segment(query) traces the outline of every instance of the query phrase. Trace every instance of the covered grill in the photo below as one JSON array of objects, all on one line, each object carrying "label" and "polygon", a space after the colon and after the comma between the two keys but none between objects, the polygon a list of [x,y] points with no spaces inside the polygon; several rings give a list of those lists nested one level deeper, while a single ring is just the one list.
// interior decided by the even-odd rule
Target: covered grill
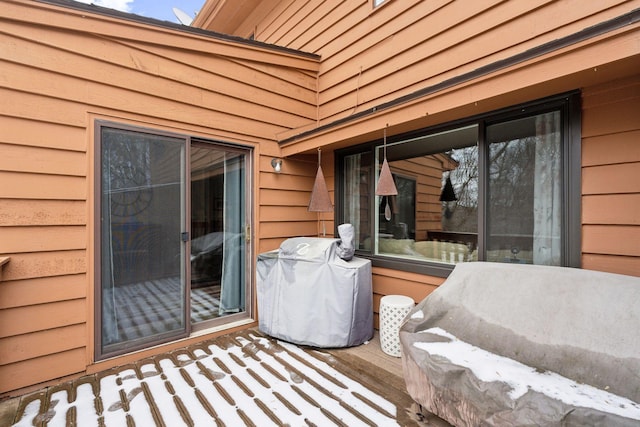
[{"label": "covered grill", "polygon": [[370,339],[373,335],[372,289],[371,280],[371,261],[346,255],[340,239],[298,237],[284,241],[279,249],[259,255],[257,263],[257,296],[259,315],[259,329],[266,334],[293,343],[318,347],[344,347],[358,345]]}]

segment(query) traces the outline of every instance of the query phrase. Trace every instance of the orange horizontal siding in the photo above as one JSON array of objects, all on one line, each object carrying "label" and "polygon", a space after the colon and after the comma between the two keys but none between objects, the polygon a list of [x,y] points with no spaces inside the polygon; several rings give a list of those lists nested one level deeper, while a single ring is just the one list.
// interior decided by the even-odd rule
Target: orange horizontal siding
[{"label": "orange horizontal siding", "polygon": [[583,228],[583,252],[593,254],[603,254],[633,256],[640,257],[640,226],[601,225],[585,225]]},{"label": "orange horizontal siding", "polygon": [[[118,109],[125,111],[134,111],[137,105],[146,105],[147,114],[159,117],[187,122],[186,115],[191,115],[193,120],[202,119],[202,110],[208,110],[212,120],[216,119],[215,115],[244,116],[247,107],[256,111],[258,117],[270,117],[270,123],[262,123],[256,119],[255,124],[244,124],[250,126],[246,131],[254,131],[256,135],[265,135],[258,130],[262,127],[276,129],[275,124],[286,123],[295,127],[305,125],[315,116],[315,106],[309,103],[302,103],[296,99],[296,95],[303,97],[304,93],[294,92],[286,98],[287,104],[291,104],[291,112],[276,108],[286,103],[278,99],[278,95],[262,88],[249,88],[241,82],[222,77],[214,78],[208,73],[203,72],[194,78],[193,86],[184,81],[176,81],[153,77],[140,81],[139,71],[123,72],[120,68],[112,70],[110,79],[105,77],[104,81],[96,82],[94,76],[70,75],[53,74],[47,70],[35,70],[29,65],[11,65],[5,67],[4,71],[15,89],[44,95],[53,98],[65,94],[64,102],[85,102],[91,105]],[[213,80],[215,85],[209,90],[203,85],[195,86],[195,82]],[[214,87],[235,88],[231,96]],[[184,103],[182,109],[170,108],[176,101]],[[307,90],[311,102],[315,102],[315,94]],[[188,76],[195,73],[185,69],[182,75]],[[101,63],[95,63],[91,69],[104,67]],[[118,84],[123,77],[132,83]],[[78,90],[79,78],[82,82],[83,90]],[[254,69],[245,70],[245,74],[255,73]],[[264,105],[263,99],[270,100],[271,105]],[[82,62],[76,57],[68,60],[75,62]],[[274,81],[269,87],[279,87]],[[248,78],[239,73],[238,79]],[[30,75],[29,81],[24,79],[24,75]],[[56,82],[55,86],[48,84],[52,80]],[[108,82],[119,87],[107,86]],[[242,86],[246,89],[242,98]],[[197,106],[192,102],[198,98]],[[158,94],[158,87],[163,89]]]},{"label": "orange horizontal siding", "polygon": [[[40,120],[45,118],[72,125],[86,124],[86,103],[95,107],[108,108],[130,113],[134,113],[143,109],[145,114],[153,117],[185,123],[193,123],[203,125],[219,123],[230,129],[242,129],[248,135],[255,137],[267,135],[274,135],[287,129],[285,126],[278,126],[277,122],[301,125],[309,122],[308,118],[298,117],[287,112],[280,112],[251,103],[250,100],[230,98],[224,100],[220,94],[186,86],[167,90],[160,94],[149,92],[134,92],[130,89],[86,81],[79,82],[76,78],[56,76],[54,80],[66,80],[59,90],[39,88],[49,97],[42,97],[38,94],[27,95],[23,93],[12,92],[6,93],[0,88],[0,96],[6,96],[8,102],[20,103],[24,108],[12,114]],[[257,120],[248,121],[243,117],[247,110],[262,110],[261,117],[273,117],[273,122],[269,123]],[[33,80],[46,82],[53,79],[52,74],[29,71]],[[31,85],[31,80],[13,85],[18,89],[35,90]],[[193,103],[197,98],[198,104],[188,104],[176,105],[176,99],[181,100],[186,94]],[[26,69],[21,72],[16,71],[12,80],[16,80],[25,74]],[[140,76],[131,76],[134,80]],[[56,100],[53,95],[61,97]],[[79,92],[79,86],[84,88]]]},{"label": "orange horizontal siding", "polygon": [[[0,355],[0,379],[5,391],[86,370],[88,337],[84,335],[88,315],[93,264],[86,250],[92,241],[91,219],[94,197],[90,192],[93,179],[93,121],[94,117],[250,145],[265,142],[265,154],[280,155],[275,136],[293,128],[313,124],[317,117],[317,58],[237,43],[35,2],[15,1],[3,4],[0,42],[5,48],[0,63],[4,73],[0,83],[0,207],[0,255],[12,258],[4,268],[0,297],[0,334],[3,348],[11,352]],[[310,173],[306,182],[297,175],[287,178],[293,191],[305,197],[313,178]],[[308,220],[303,212],[296,212],[291,220]],[[277,191],[283,191],[278,182],[273,182]],[[44,371],[35,367],[46,364]]]},{"label": "orange horizontal siding", "polygon": [[270,34],[269,38],[274,44],[285,45],[282,41],[282,39],[287,32],[296,25],[316,7],[318,7],[318,1],[314,6],[313,2],[308,3],[298,2],[292,2],[285,8],[273,10],[277,13],[276,18],[261,30],[261,35],[267,32]]},{"label": "orange horizontal siding", "polygon": [[583,138],[582,201],[583,268],[640,276],[640,178],[640,150],[637,139],[640,134],[640,122],[637,112],[640,108],[640,74],[583,89]]},{"label": "orange horizontal siding", "polygon": [[640,140],[640,130],[635,130],[592,137],[583,138],[582,151],[582,163],[583,167],[599,165],[625,163],[632,161],[640,161],[640,145],[636,142]]},{"label": "orange horizontal siding", "polygon": [[593,195],[587,195],[583,196],[582,217],[583,224],[601,224],[624,225],[635,225],[640,226],[640,193],[634,193],[632,194],[615,194]]},{"label": "orange horizontal siding", "polygon": [[182,31],[178,29],[149,24],[132,20],[121,19],[103,15],[95,15],[84,10],[78,10],[21,0],[3,3],[3,14],[19,20],[27,19],[34,24],[34,28],[43,28],[64,29],[70,32],[85,32],[90,25],[91,34],[109,38],[117,35],[121,43],[132,41],[149,46],[160,46],[178,52],[197,52],[204,55],[221,56],[233,59],[243,59],[315,71],[318,67],[315,59],[293,53],[287,53],[262,46],[235,43],[225,38]]},{"label": "orange horizontal siding", "polygon": [[10,281],[3,281],[0,287],[0,309],[37,305],[60,301],[80,299],[87,297],[87,278],[86,274],[74,274],[40,278]]},{"label": "orange horizontal siding", "polygon": [[81,225],[86,224],[87,218],[86,202],[83,200],[38,200],[16,199],[4,199],[0,205],[0,226],[32,226],[55,225]]},{"label": "orange horizontal siding", "polygon": [[86,252],[83,250],[70,250],[66,251],[60,251],[28,253],[12,254],[10,262],[4,266],[3,281],[19,280],[55,276],[63,276],[84,273],[87,271],[87,265]]},{"label": "orange horizontal siding", "polygon": [[31,227],[0,227],[0,241],[3,242],[0,246],[1,250],[6,253],[13,253],[55,251],[82,249],[86,249],[87,243],[87,230],[85,226],[35,226]]},{"label": "orange horizontal siding", "polygon": [[[317,236],[319,224],[316,220],[303,222],[299,221],[295,222],[274,222],[262,223],[260,226],[260,239],[267,238],[265,239],[276,238],[286,238],[302,236]],[[327,224],[327,231],[332,233],[333,229],[329,228],[329,224]]]},{"label": "orange horizontal siding", "polygon": [[[317,213],[308,211],[308,206],[317,170],[317,155],[284,158],[281,173],[274,173],[270,163],[272,157],[266,156],[260,156],[260,188],[259,201],[260,205],[259,218],[259,252],[276,249],[284,239],[293,237],[306,236],[333,236],[335,226],[333,213]],[[325,153],[321,156],[324,177],[330,194],[330,198],[334,198],[333,153]]]},{"label": "orange horizontal siding", "polygon": [[[24,334],[0,339],[0,366],[18,362],[78,348],[83,348],[87,341],[85,324],[77,324],[69,326],[35,332],[28,334]],[[38,346],[33,345],[34,341],[38,343]]]},{"label": "orange horizontal siding", "polygon": [[407,296],[413,299],[415,303],[419,303],[438,287],[445,279],[413,273],[393,270],[384,268],[374,267],[372,271],[373,297],[374,323],[374,328],[379,328],[379,317],[380,301],[383,296],[397,294]]},{"label": "orange horizontal siding", "polygon": [[[278,40],[278,44],[309,52],[318,51],[314,46],[309,45],[309,42],[313,41],[320,31],[325,31],[332,33],[329,29],[332,25],[336,24],[348,16],[350,11],[354,10],[358,5],[357,1],[346,2],[338,0],[332,0],[323,2],[309,2],[302,8],[283,25],[270,35],[270,38]],[[259,33],[262,38],[270,30],[267,28]],[[298,28],[307,28],[306,32],[299,31]],[[327,37],[335,37],[335,34],[331,34]],[[324,43],[328,43],[325,39]]]},{"label": "orange horizontal siding", "polygon": [[638,257],[595,254],[584,253],[582,257],[582,268],[587,269],[606,272],[636,276],[640,276],[640,264],[638,261]]},{"label": "orange horizontal siding", "polygon": [[0,170],[49,174],[58,175],[81,176],[86,176],[87,170],[87,162],[85,153],[69,151],[63,151],[58,149],[34,147],[5,144],[0,144],[0,150],[3,154],[0,158]]},{"label": "orange horizontal siding", "polygon": [[[319,53],[323,58],[320,85],[321,120],[338,117],[359,108],[365,108],[459,74],[532,48],[632,10],[634,5],[616,0],[576,8],[571,2],[554,2],[542,0],[532,3],[485,1],[469,5],[451,1],[431,2],[410,1],[390,3],[375,13],[371,13],[371,2],[345,2],[339,5],[329,1],[311,4],[303,1],[279,2],[270,15],[261,17],[258,39]],[[312,16],[320,18],[320,23],[312,26],[308,19]]]},{"label": "orange horizontal siding", "polygon": [[0,171],[0,198],[29,199],[50,199],[79,200],[86,200],[87,196],[87,186],[85,177],[77,177],[57,175],[39,174],[34,174],[18,172],[6,172]]},{"label": "orange horizontal siding", "polygon": [[85,348],[77,348],[70,350],[52,354],[38,358],[31,359],[6,365],[0,365],[0,393],[6,392],[16,389],[36,385],[55,378],[59,378],[85,371],[86,353]]},{"label": "orange horizontal siding", "polygon": [[[640,108],[640,87],[634,86],[630,88],[626,88],[629,92],[617,102],[613,103],[597,104],[590,108],[588,104],[583,108],[583,120],[582,133],[583,137],[591,137],[637,131],[638,129],[638,119],[637,112]],[[585,93],[585,99],[595,96]]]},{"label": "orange horizontal siding", "polygon": [[278,249],[284,239],[285,238],[261,238],[258,244],[257,250],[258,254]]},{"label": "orange horizontal siding", "polygon": [[317,219],[317,214],[314,212],[309,212],[307,206],[263,206],[260,210],[260,222],[287,222],[304,220],[313,221]]},{"label": "orange horizontal siding", "polygon": [[373,281],[374,293],[382,295],[397,294],[405,295],[414,299],[414,301],[419,302],[444,282],[445,278],[439,278],[413,273],[398,271],[376,267],[373,267]]},{"label": "orange horizontal siding", "polygon": [[640,193],[640,179],[633,179],[640,176],[640,162],[613,165],[605,165],[588,167],[583,169],[583,194],[607,194],[636,193]]},{"label": "orange horizontal siding", "polygon": [[0,338],[8,337],[78,324],[84,324],[86,321],[86,301],[83,299],[62,301],[25,307],[12,308],[0,310]]},{"label": "orange horizontal siding", "polygon": [[13,109],[6,108],[5,112],[10,115],[2,117],[3,128],[2,129],[2,142],[6,143],[32,147],[51,148],[68,151],[75,151],[84,152],[86,149],[85,128],[84,124],[80,127],[69,126],[59,123],[33,120],[26,116],[11,116]]},{"label": "orange horizontal siding", "polygon": [[[65,126],[85,128],[86,124],[86,106],[81,105],[67,100],[42,97],[36,94],[18,92],[0,85],[0,99],[4,99],[0,106],[0,117],[7,116],[14,119],[19,118],[30,121],[41,122],[51,121]],[[74,142],[71,144],[76,145],[80,143],[86,143],[84,139],[81,141]]]},{"label": "orange horizontal siding", "polygon": [[275,189],[268,189],[262,188],[260,191],[260,202],[262,206],[308,206],[310,198],[311,189],[304,191],[297,191],[293,190],[287,191],[282,191]]},{"label": "orange horizontal siding", "polygon": [[[297,19],[279,19],[280,15],[291,17],[293,13],[287,10],[297,11],[304,5],[304,2],[279,1],[267,11],[261,15],[249,16],[243,26],[247,27],[252,25],[251,20],[259,19],[257,27],[256,36],[259,40],[271,40],[278,37],[281,44],[307,52],[318,52],[318,44],[323,45],[335,38],[334,26],[346,26],[345,18],[361,6],[361,1],[341,2],[336,8],[336,0],[326,2],[309,2],[315,8],[306,16],[301,16]],[[316,25],[309,26],[309,21],[317,16]],[[323,31],[327,33],[327,37],[319,41],[318,37],[322,35]],[[306,33],[301,29],[306,28],[310,31]]]},{"label": "orange horizontal siding", "polygon": [[284,173],[277,174],[273,173],[263,173],[259,176],[261,188],[277,189],[284,190],[300,190],[304,189],[310,193],[313,186],[315,176],[297,176]]}]

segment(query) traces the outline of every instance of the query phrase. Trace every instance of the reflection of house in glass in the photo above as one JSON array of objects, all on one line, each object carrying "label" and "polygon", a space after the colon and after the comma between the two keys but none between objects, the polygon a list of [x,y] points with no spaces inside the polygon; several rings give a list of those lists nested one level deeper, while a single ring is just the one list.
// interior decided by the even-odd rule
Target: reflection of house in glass
[{"label": "reflection of house in glass", "polygon": [[[387,146],[387,155],[399,195],[378,197],[379,213],[377,217],[377,254],[422,259],[451,264],[475,260],[562,265],[560,242],[561,227],[560,202],[563,189],[560,142],[562,135],[559,110],[543,114],[534,114],[515,120],[505,120],[485,126],[469,125],[446,131],[397,140]],[[363,158],[361,154],[346,156],[347,189],[359,191],[359,198],[346,192],[347,200],[362,200],[371,188],[350,186],[352,159]],[[363,249],[371,249],[369,236],[361,233],[360,244]],[[484,217],[485,228],[479,229],[479,213]],[[360,215],[360,228],[365,229],[368,225]],[[482,162],[478,152],[486,153],[488,159]],[[483,210],[479,211],[481,199]]]}]

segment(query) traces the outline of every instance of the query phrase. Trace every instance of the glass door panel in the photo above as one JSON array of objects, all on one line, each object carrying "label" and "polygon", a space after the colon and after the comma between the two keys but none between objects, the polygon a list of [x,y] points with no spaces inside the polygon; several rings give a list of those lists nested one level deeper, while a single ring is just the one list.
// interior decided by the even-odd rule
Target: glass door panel
[{"label": "glass door panel", "polygon": [[191,251],[190,255],[191,271],[191,323],[200,329],[211,325],[210,321],[233,314],[246,312],[246,253],[245,226],[248,222],[246,215],[246,166],[247,152],[213,144],[203,143],[193,143],[191,147]]},{"label": "glass door panel", "polygon": [[101,222],[100,251],[101,257],[99,303],[100,322],[98,350],[99,358],[122,353],[186,335],[189,329],[186,320],[186,276],[184,232],[185,228],[185,173],[184,164],[186,143],[184,139],[148,134],[137,131],[100,127],[100,154],[101,158],[100,207]]}]

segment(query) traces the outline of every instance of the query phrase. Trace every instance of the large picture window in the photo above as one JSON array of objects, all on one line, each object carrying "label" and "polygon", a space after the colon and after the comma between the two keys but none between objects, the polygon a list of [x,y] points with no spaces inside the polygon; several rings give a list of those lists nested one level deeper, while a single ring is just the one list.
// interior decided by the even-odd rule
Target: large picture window
[{"label": "large picture window", "polygon": [[375,196],[375,186],[383,159],[382,140],[340,152],[337,157],[339,175],[338,200],[338,221],[353,224],[356,232],[356,247],[361,256],[371,257],[376,265],[435,274],[447,274],[456,263],[474,261],[486,261],[579,267],[579,135],[578,95],[572,94],[552,98],[483,116],[438,129],[428,129],[388,139],[387,158],[398,192],[396,196]]}]

